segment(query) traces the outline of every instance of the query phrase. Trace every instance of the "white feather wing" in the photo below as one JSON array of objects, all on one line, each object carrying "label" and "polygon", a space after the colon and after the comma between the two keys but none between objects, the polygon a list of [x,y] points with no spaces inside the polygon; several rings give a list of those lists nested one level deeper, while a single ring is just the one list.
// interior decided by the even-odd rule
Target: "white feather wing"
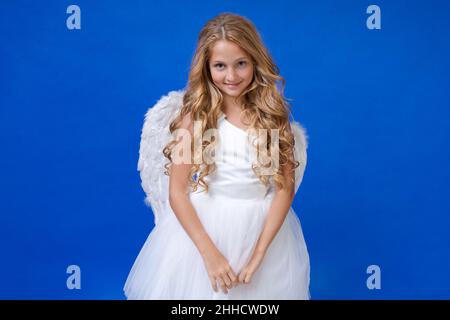
[{"label": "white feather wing", "polygon": [[164,211],[163,207],[168,204],[169,197],[168,192],[169,177],[163,173],[165,170],[164,165],[168,162],[163,153],[163,149],[170,140],[171,136],[169,128],[170,122],[178,115],[182,105],[184,90],[172,91],[160,98],[158,102],[147,111],[142,129],[138,162],[137,169],[140,173],[141,181],[141,185],[146,195],[145,202],[153,210],[155,226],[159,222]]},{"label": "white feather wing", "polygon": [[295,159],[300,162],[299,167],[296,168],[295,173],[295,192],[297,192],[303,179],[304,173],[306,167],[307,161],[307,157],[308,137],[305,129],[299,122],[293,121],[291,124],[291,128],[293,132],[295,140],[294,155]]}]

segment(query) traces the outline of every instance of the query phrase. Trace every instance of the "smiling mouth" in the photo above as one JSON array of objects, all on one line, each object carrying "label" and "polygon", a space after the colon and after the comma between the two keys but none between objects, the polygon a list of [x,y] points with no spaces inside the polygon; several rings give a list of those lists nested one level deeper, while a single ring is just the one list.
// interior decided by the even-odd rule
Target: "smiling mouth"
[{"label": "smiling mouth", "polygon": [[226,85],[231,86],[237,86],[241,83],[240,82],[235,84],[230,84],[226,83]]}]

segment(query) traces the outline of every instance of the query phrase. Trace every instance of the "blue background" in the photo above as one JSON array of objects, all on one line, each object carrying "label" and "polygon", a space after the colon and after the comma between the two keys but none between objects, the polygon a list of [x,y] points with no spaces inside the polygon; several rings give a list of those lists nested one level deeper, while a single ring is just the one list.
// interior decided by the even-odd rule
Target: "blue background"
[{"label": "blue background", "polygon": [[[255,23],[287,82],[286,96],[292,99],[294,117],[306,127],[309,136],[308,163],[303,183],[293,205],[301,220],[311,259],[311,294],[314,299],[450,299],[449,217],[450,209],[450,155],[449,2],[443,1],[215,1],[97,1],[2,1],[0,5],[0,144],[0,196],[1,230],[0,299],[123,299],[122,288],[134,260],[153,226],[152,212],[145,204],[137,167],[140,133],[145,112],[164,94],[184,87],[199,31],[207,20],[225,10],[247,16]],[[81,30],[68,30],[66,9],[71,3],[81,7]],[[68,290],[66,269],[71,263],[81,267],[81,290]],[[381,9],[381,30],[368,30],[366,7],[376,3]],[[373,263],[381,268],[381,290],[368,290],[366,268]]]}]

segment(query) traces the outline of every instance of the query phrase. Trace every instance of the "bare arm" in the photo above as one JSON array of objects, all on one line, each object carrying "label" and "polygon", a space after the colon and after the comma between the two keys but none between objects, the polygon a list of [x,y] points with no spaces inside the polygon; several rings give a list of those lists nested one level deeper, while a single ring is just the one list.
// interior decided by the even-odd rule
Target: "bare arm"
[{"label": "bare arm", "polygon": [[262,231],[255,247],[255,252],[265,254],[269,246],[281,227],[288,213],[295,195],[295,185],[291,180],[294,176],[294,172],[289,172],[293,166],[288,165],[284,168],[283,172],[286,182],[286,188],[282,189],[276,188],[275,194],[273,199]]},{"label": "bare arm", "polygon": [[[217,281],[226,295],[230,289],[238,283],[238,278],[226,259],[213,242],[204,228],[189,198],[190,171],[192,164],[178,164],[172,163],[170,168],[169,189],[169,203],[177,218],[199,251],[204,261],[213,290],[218,291]],[[188,114],[183,120],[181,128],[189,130],[193,138],[193,125]]]},{"label": "bare arm", "polygon": [[[212,241],[203,226],[189,198],[189,192],[190,170],[193,164],[178,164],[172,163],[170,168],[169,187],[169,203],[177,218],[199,251],[203,255],[209,249],[214,246]],[[193,125],[188,114],[183,120],[181,128],[189,130],[193,138]]]},{"label": "bare arm", "polygon": [[286,186],[283,190],[276,187],[275,195],[270,206],[263,229],[257,241],[255,248],[251,257],[247,264],[239,274],[238,279],[239,283],[250,283],[253,275],[261,263],[269,246],[281,227],[286,217],[295,194],[294,183],[287,179],[293,176],[289,171],[291,167],[290,166],[286,166],[283,171],[286,179]]}]

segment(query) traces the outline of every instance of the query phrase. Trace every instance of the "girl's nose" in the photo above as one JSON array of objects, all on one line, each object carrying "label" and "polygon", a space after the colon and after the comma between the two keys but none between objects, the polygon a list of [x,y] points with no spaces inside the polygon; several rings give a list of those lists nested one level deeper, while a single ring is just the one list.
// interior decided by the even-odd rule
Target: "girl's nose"
[{"label": "girl's nose", "polygon": [[236,72],[233,70],[230,71],[229,70],[226,76],[226,82],[229,83],[234,83],[237,79]]}]

